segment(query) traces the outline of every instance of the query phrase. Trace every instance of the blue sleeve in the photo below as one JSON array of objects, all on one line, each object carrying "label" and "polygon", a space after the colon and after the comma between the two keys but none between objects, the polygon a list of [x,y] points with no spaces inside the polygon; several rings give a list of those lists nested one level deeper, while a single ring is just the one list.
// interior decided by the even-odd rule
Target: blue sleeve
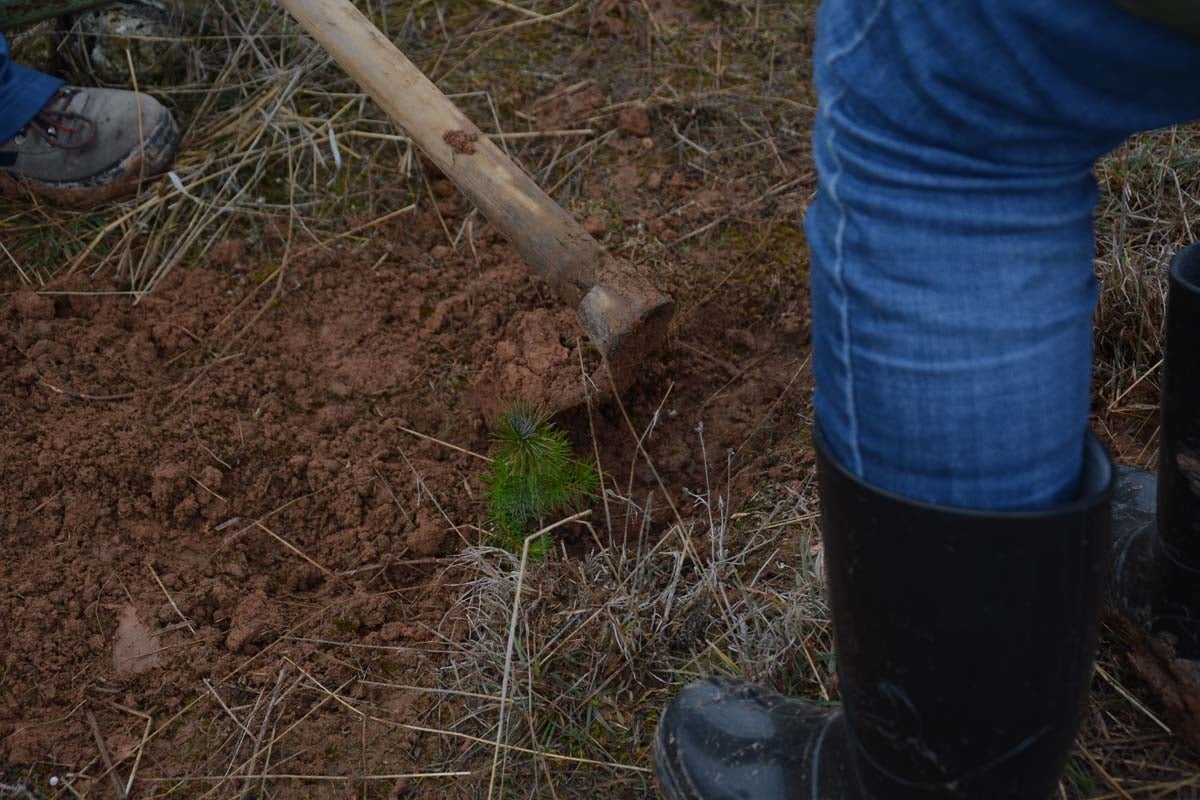
[{"label": "blue sleeve", "polygon": [[7,141],[34,117],[37,113],[63,84],[62,80],[26,67],[15,64],[11,61],[9,47],[5,38],[0,33],[0,142]]}]

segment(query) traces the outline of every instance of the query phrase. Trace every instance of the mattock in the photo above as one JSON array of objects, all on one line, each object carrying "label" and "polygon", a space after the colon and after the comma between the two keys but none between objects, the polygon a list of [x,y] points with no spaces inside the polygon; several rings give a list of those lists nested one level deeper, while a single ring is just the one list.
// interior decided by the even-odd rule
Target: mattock
[{"label": "mattock", "polygon": [[577,318],[587,336],[608,363],[618,384],[663,345],[675,305],[669,296],[659,291],[630,264],[614,258],[475,125],[348,0],[278,0],[368,94],[511,243],[535,272],[547,281],[563,301],[576,309]]}]

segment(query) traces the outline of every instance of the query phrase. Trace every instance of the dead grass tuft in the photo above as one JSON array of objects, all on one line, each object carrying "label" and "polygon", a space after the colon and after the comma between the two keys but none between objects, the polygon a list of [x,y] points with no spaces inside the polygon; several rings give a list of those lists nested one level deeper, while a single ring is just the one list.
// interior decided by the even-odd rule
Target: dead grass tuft
[{"label": "dead grass tuft", "polygon": [[1097,175],[1102,191],[1097,223],[1097,271],[1103,281],[1096,330],[1096,405],[1101,425],[1115,436],[1118,454],[1133,464],[1152,465],[1157,454],[1153,442],[1156,432],[1168,270],[1173,255],[1196,239],[1193,223],[1200,188],[1200,128],[1182,127],[1133,137],[1098,166]]},{"label": "dead grass tuft", "polygon": [[[519,555],[476,548],[463,553],[459,566],[468,576],[461,603],[470,630],[461,651],[444,670],[444,679],[460,691],[508,699],[508,720],[499,740],[521,751],[506,750],[501,761],[503,784],[523,796],[581,796],[603,790],[605,796],[651,796],[648,755],[658,714],[675,690],[694,678],[715,673],[734,675],[820,700],[832,697],[829,626],[819,583],[814,487],[806,484],[801,491],[779,489],[756,498],[747,509],[730,516],[728,499],[712,487],[694,495],[684,523],[658,533],[645,523],[645,507],[660,501],[648,496],[641,505],[610,491],[609,504],[643,522],[630,537],[628,548],[600,548],[584,558],[522,564]],[[522,594],[516,626],[510,617],[519,584]],[[477,716],[493,721],[500,717],[498,703]],[[516,645],[507,671],[503,658],[512,635]],[[498,735],[494,729],[481,736],[489,741]],[[579,759],[564,767],[559,757]]]}]

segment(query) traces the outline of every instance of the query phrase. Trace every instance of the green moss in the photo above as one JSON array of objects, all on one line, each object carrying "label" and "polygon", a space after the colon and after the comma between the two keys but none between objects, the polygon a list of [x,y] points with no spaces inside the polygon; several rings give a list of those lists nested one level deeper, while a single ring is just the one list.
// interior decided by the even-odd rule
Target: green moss
[{"label": "green moss", "polygon": [[808,276],[808,250],[806,237],[798,225],[788,222],[777,222],[764,226],[732,226],[722,231],[715,239],[715,246],[719,251],[728,253],[733,257],[746,257],[749,261],[737,278],[744,283],[756,284],[773,275],[783,274],[807,284]]},{"label": "green moss", "polygon": [[377,669],[381,672],[383,676],[391,678],[398,676],[404,672],[404,667],[400,664],[394,661],[387,659],[380,659],[375,665]]},{"label": "green moss", "polygon": [[277,267],[274,263],[268,262],[263,262],[259,264],[247,274],[247,279],[257,287],[272,278],[275,274]]},{"label": "green moss", "polygon": [[[0,236],[19,263],[27,270],[48,275],[55,274],[68,264],[86,248],[109,220],[99,213],[57,217],[53,224],[43,224],[14,226],[0,225]],[[101,259],[111,254],[116,237],[110,236],[101,241],[92,251],[91,259]],[[9,235],[8,230],[20,235]]]}]

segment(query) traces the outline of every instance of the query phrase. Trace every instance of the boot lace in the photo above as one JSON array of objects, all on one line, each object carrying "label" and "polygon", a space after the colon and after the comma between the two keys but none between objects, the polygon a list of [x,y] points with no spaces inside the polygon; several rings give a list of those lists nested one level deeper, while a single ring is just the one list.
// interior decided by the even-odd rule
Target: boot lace
[{"label": "boot lace", "polygon": [[77,150],[86,147],[96,139],[96,123],[85,115],[67,110],[71,97],[76,93],[73,89],[62,88],[47,103],[26,126],[22,133],[32,133],[54,147],[67,150]]}]

